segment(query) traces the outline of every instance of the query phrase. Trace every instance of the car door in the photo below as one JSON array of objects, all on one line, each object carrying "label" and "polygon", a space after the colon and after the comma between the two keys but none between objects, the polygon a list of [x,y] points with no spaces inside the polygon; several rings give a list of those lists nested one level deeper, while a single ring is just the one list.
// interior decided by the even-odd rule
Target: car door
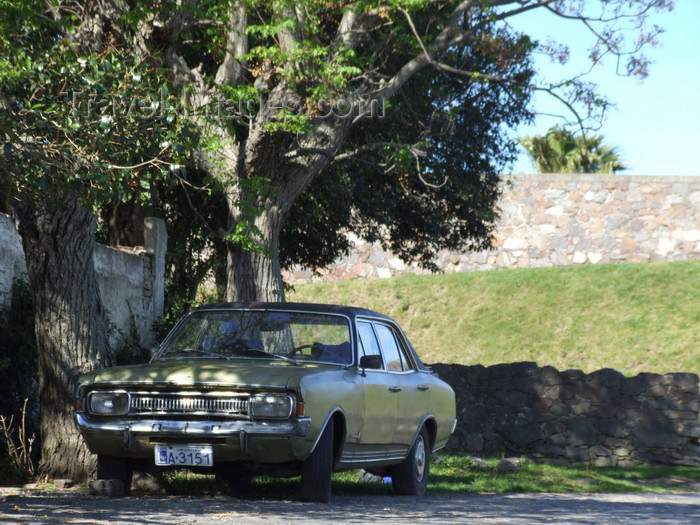
[{"label": "car door", "polygon": [[409,356],[403,336],[393,325],[381,322],[375,322],[374,326],[386,362],[388,373],[388,383],[390,391],[394,393],[399,403],[397,419],[391,448],[394,453],[406,454],[412,444],[419,426],[427,412],[429,385],[423,382],[423,374],[419,373]]},{"label": "car door", "polygon": [[[362,380],[364,391],[364,415],[362,429],[356,449],[358,455],[366,459],[379,459],[387,456],[393,440],[399,408],[399,400],[395,390],[387,382],[389,375],[384,365],[381,369],[364,369]],[[367,355],[382,355],[372,321],[359,319],[356,323],[358,336],[358,360]]]}]

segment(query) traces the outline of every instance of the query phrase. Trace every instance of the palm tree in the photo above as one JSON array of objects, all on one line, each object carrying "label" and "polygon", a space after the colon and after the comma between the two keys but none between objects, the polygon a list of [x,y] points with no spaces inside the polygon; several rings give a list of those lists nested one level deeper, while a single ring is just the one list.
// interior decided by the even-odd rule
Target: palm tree
[{"label": "palm tree", "polygon": [[583,134],[576,136],[569,130],[554,125],[544,136],[529,136],[519,139],[530,155],[539,173],[602,173],[609,174],[628,169],[622,162],[616,149],[602,144],[603,135],[587,135]]}]

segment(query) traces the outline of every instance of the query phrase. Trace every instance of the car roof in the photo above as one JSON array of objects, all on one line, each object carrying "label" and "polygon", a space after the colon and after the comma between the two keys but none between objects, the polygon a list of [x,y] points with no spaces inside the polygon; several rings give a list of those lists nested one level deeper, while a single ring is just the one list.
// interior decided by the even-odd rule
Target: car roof
[{"label": "car roof", "polygon": [[328,304],[289,302],[230,302],[228,303],[215,303],[202,305],[193,309],[193,311],[229,309],[279,310],[277,311],[292,311],[296,312],[301,311],[313,313],[324,313],[341,314],[351,318],[360,317],[369,317],[382,319],[395,322],[393,319],[385,315],[365,308],[351,306]]}]

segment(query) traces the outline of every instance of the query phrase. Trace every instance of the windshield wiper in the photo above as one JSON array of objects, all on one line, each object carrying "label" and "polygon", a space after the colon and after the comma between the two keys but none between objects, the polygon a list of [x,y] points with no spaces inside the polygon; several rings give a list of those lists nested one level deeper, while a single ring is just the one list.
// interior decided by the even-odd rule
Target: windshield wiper
[{"label": "windshield wiper", "polygon": [[297,360],[291,357],[259,349],[253,349],[249,348],[244,350],[240,350],[237,352],[244,353],[256,353],[261,354],[266,356],[270,356],[275,358],[294,363],[294,364],[298,366],[301,364]]},{"label": "windshield wiper", "polygon": [[203,356],[216,358],[230,360],[232,357],[219,353],[212,352],[200,349],[185,349],[172,352],[168,352],[160,357],[163,357],[181,354],[194,354]]}]

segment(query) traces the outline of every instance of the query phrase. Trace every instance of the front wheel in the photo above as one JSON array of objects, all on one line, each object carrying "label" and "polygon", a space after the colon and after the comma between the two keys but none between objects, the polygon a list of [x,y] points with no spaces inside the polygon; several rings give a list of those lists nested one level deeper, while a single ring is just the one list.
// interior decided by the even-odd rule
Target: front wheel
[{"label": "front wheel", "polygon": [[315,448],[303,465],[301,480],[301,500],[309,502],[314,502],[329,503],[331,492],[331,480],[333,459],[334,421],[330,419],[327,424],[325,429]]},{"label": "front wheel", "polygon": [[400,464],[393,467],[391,471],[393,488],[395,493],[402,495],[424,495],[426,491],[429,474],[430,450],[430,442],[428,432],[426,428],[422,427],[407,457]]}]

